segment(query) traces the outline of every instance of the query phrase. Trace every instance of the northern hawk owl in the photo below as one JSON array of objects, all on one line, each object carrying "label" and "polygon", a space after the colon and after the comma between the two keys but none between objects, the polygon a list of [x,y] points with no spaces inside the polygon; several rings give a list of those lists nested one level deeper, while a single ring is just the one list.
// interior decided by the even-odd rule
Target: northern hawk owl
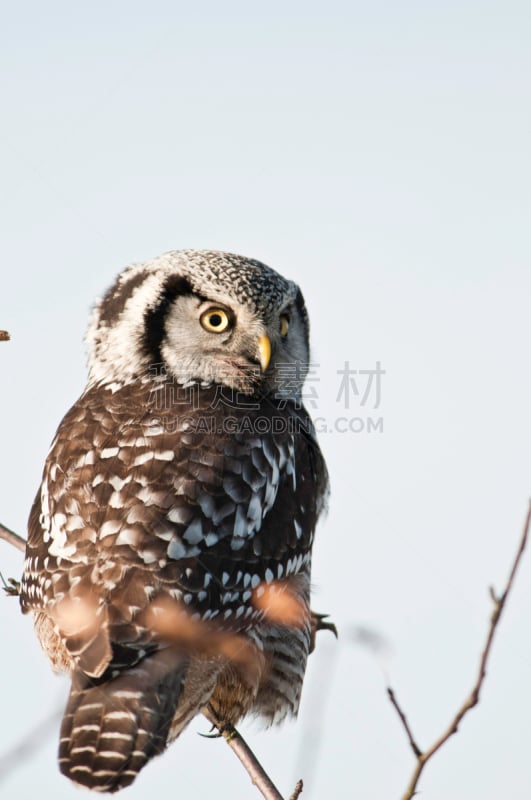
[{"label": "northern hawk owl", "polygon": [[327,471],[300,394],[309,364],[308,317],[300,288],[257,260],[215,251],[176,251],[125,269],[95,307],[88,330],[89,376],[85,391],[62,420],[46,460],[42,482],[31,512],[21,596],[22,611],[34,613],[36,632],[54,668],[70,671],[73,684],[60,731],[59,769],[73,781],[99,791],[115,791],[131,783],[148,760],[165,748],[202,709],[209,706],[222,722],[233,724],[249,713],[274,723],[297,711],[316,618],[310,610],[311,555],[315,526],[328,492]]}]

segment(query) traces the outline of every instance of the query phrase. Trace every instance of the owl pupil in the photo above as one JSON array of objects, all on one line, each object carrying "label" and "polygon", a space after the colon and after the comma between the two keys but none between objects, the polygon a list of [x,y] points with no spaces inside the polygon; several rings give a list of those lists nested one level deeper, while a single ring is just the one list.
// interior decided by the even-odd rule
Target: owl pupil
[{"label": "owl pupil", "polygon": [[217,327],[222,324],[222,319],[221,315],[217,314],[212,314],[210,317],[210,323],[212,327]]}]

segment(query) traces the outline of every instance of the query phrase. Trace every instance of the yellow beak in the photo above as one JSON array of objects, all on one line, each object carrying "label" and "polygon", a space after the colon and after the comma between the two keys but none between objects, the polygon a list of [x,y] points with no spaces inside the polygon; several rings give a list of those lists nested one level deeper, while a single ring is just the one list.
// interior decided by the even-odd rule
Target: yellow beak
[{"label": "yellow beak", "polygon": [[271,345],[270,340],[268,336],[264,334],[258,340],[258,354],[262,372],[265,372],[270,362],[271,354]]}]

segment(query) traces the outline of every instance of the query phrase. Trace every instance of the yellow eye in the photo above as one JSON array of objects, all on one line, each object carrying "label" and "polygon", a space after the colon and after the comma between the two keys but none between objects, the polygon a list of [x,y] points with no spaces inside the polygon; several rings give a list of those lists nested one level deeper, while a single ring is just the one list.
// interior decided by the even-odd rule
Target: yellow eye
[{"label": "yellow eye", "polygon": [[289,329],[289,317],[286,315],[281,315],[280,318],[280,334],[283,339],[287,334]]},{"label": "yellow eye", "polygon": [[214,333],[221,333],[227,330],[231,323],[228,313],[224,309],[218,308],[210,308],[201,315],[200,320],[201,324],[206,331]]}]

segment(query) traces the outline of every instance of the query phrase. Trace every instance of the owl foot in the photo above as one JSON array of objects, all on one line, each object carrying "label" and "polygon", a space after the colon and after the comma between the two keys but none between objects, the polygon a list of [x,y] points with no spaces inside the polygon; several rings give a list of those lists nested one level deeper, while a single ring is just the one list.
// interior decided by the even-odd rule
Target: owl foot
[{"label": "owl foot", "polygon": [[222,737],[222,733],[218,730],[216,730],[214,725],[212,725],[211,730],[212,731],[208,733],[204,733],[198,732],[198,735],[204,738],[214,739]]},{"label": "owl foot", "polygon": [[13,578],[8,578],[6,581],[0,572],[0,579],[3,585],[3,589],[6,595],[15,597],[20,595],[20,582]]},{"label": "owl foot", "polygon": [[213,739],[223,737],[229,742],[233,739],[238,737],[239,735],[233,724],[226,722],[222,722],[218,717],[210,704],[203,712],[204,716],[212,723],[211,732],[206,734],[198,734],[204,738],[209,738]]},{"label": "owl foot", "polygon": [[329,614],[321,614],[311,611],[311,625],[310,654],[315,649],[316,637],[317,631],[323,630],[327,630],[333,633],[336,638],[338,638],[338,634],[336,626],[332,621],[325,621]]}]

